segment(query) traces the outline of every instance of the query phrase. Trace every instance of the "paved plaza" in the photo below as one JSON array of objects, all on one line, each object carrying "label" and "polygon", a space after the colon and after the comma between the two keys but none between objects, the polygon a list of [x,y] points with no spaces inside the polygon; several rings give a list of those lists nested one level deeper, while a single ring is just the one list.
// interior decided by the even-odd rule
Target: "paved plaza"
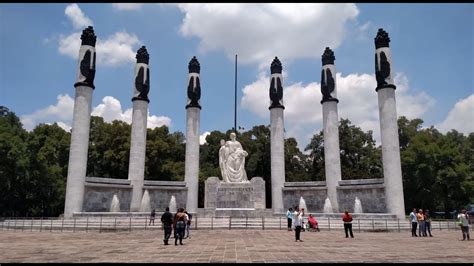
[{"label": "paved plaza", "polygon": [[154,230],[127,232],[40,232],[0,231],[0,263],[19,262],[119,262],[171,263],[187,262],[200,263],[222,262],[253,263],[307,262],[454,262],[474,263],[474,241],[461,241],[461,231],[433,231],[434,237],[412,237],[409,231],[400,232],[354,232],[355,238],[344,238],[344,231],[302,232],[302,242],[294,242],[294,232],[279,230],[200,230],[192,231],[192,238],[183,240],[184,246],[175,246],[173,238],[169,241],[173,244],[165,247],[162,240],[162,230]]}]

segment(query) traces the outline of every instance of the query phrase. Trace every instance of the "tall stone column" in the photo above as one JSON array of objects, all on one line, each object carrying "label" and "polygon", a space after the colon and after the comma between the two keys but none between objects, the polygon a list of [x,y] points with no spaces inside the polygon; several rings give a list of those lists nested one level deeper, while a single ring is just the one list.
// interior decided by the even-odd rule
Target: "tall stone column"
[{"label": "tall stone column", "polygon": [[75,97],[69,158],[67,180],[65,202],[64,217],[71,218],[74,212],[82,212],[84,192],[84,185],[87,167],[91,108],[92,95],[94,88],[95,68],[96,54],[95,49],[96,37],[92,26],[83,30],[81,37],[82,42],[79,52],[79,59],[77,75],[77,81],[74,85],[75,89]]},{"label": "tall stone column", "polygon": [[405,213],[403,187],[401,168],[396,106],[395,93],[396,86],[394,84],[391,72],[392,60],[389,45],[390,40],[387,32],[380,28],[375,39],[375,45],[376,49],[375,58],[375,69],[377,84],[376,91],[378,95],[379,114],[380,120],[382,151],[382,157],[384,178],[386,203],[388,212],[394,214],[401,219],[405,219]]},{"label": "tall stone column", "polygon": [[131,182],[132,186],[132,197],[130,207],[130,212],[135,212],[139,211],[143,194],[144,175],[145,167],[146,143],[148,109],[149,100],[148,95],[150,86],[149,61],[149,55],[144,45],[137,52],[136,58],[137,60],[135,70],[135,81],[132,101],[133,103],[133,107],[131,131],[131,140],[129,166],[128,178]]},{"label": "tall stone column", "polygon": [[283,197],[282,190],[285,180],[284,142],[284,119],[283,112],[285,108],[283,104],[282,70],[282,64],[276,56],[271,65],[271,71],[269,95],[271,103],[269,108],[270,112],[271,128],[270,132],[271,138],[271,165],[272,209],[274,214],[283,212]]},{"label": "tall stone column", "polygon": [[187,103],[186,108],[187,112],[186,123],[186,142],[185,165],[185,182],[188,189],[187,194],[186,208],[189,213],[196,213],[198,209],[198,195],[199,173],[199,148],[200,112],[201,108],[200,103],[201,90],[200,83],[200,65],[196,57],[193,57],[189,63],[188,67],[189,73],[188,77],[187,98]]},{"label": "tall stone column", "polygon": [[323,97],[321,101],[323,112],[324,144],[325,168],[327,194],[333,208],[333,212],[340,212],[339,207],[336,188],[341,180],[341,174],[340,151],[339,142],[338,119],[338,112],[337,107],[338,101],[337,96],[336,81],[335,77],[336,71],[334,63],[335,57],[333,51],[327,46],[322,56],[321,86],[321,90]]}]

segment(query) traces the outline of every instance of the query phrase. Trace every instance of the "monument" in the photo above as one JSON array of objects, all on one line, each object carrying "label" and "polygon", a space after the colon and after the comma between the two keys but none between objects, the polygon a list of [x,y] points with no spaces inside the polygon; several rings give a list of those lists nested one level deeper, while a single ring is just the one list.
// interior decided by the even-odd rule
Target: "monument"
[{"label": "monument", "polygon": [[388,212],[394,214],[401,219],[405,217],[404,199],[400,155],[400,151],[396,108],[395,91],[396,87],[394,83],[391,71],[392,60],[389,45],[390,39],[387,32],[380,28],[375,38],[374,37],[376,51],[375,54],[375,71],[377,83],[376,91],[378,95],[379,115],[381,134],[382,158],[386,203]]},{"label": "monument", "polygon": [[272,210],[274,214],[283,213],[284,209],[283,202],[283,196],[282,189],[284,185],[285,179],[284,143],[284,119],[283,112],[285,108],[283,104],[282,68],[282,64],[276,56],[270,66],[271,72],[269,93],[270,99],[270,116],[271,158],[271,164]]},{"label": "monument", "polygon": [[261,215],[261,211],[265,209],[265,184],[263,178],[259,177],[254,177],[249,182],[245,169],[245,157],[249,155],[243,148],[241,144],[236,138],[236,133],[232,132],[228,141],[221,140],[221,146],[219,150],[219,166],[222,177],[222,181],[216,177],[211,177],[206,180],[205,187],[205,210],[207,215],[218,215],[216,216],[228,215],[234,217],[257,216]]},{"label": "monument", "polygon": [[186,208],[189,213],[196,213],[198,208],[199,161],[199,144],[200,112],[201,108],[200,101],[201,92],[200,81],[200,65],[196,57],[193,57],[189,63],[188,68],[189,73],[188,78],[187,97],[186,114],[186,141],[185,164],[185,176],[184,180],[188,189],[187,195]]},{"label": "monument", "polygon": [[334,63],[335,57],[333,51],[327,46],[322,56],[321,85],[321,92],[323,97],[321,101],[323,112],[324,151],[325,171],[327,191],[328,198],[332,204],[332,210],[339,213],[339,205],[338,203],[336,187],[341,179],[340,146],[339,148],[338,113],[337,107],[338,101],[337,96],[336,77],[336,71]]},{"label": "monument", "polygon": [[144,45],[137,52],[136,58],[135,79],[132,102],[133,100],[133,107],[131,131],[131,138],[129,166],[128,178],[131,182],[132,188],[132,196],[130,208],[132,212],[140,211],[143,194],[144,175],[145,167],[146,143],[148,108],[149,101],[148,94],[150,86],[149,55]]},{"label": "monument", "polygon": [[95,88],[94,84],[96,55],[95,51],[96,37],[92,25],[83,30],[81,37],[81,46],[79,51],[77,81],[74,85],[76,93],[75,97],[72,126],[70,150],[69,156],[67,180],[65,202],[64,217],[71,218],[74,212],[81,212],[84,198],[84,184],[86,176],[89,141],[90,122],[92,94]]}]

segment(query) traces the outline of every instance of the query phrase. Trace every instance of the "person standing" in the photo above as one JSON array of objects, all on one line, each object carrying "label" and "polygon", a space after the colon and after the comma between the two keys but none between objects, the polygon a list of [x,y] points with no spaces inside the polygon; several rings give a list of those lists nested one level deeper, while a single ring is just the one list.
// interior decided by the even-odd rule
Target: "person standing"
[{"label": "person standing", "polygon": [[352,222],[353,218],[352,217],[349,213],[348,210],[345,210],[344,214],[342,218],[342,219],[344,223],[344,227],[346,238],[350,237],[349,236],[348,231],[350,234],[351,238],[354,238],[352,228]]},{"label": "person standing", "polygon": [[425,228],[424,235],[428,234],[426,232],[428,231],[430,237],[432,237],[431,228],[431,216],[429,212],[429,209],[426,209],[424,213]]},{"label": "person standing", "polygon": [[418,223],[417,220],[417,215],[416,208],[413,208],[413,210],[410,214],[409,217],[411,222],[412,228],[412,237],[417,237],[416,231]]},{"label": "person standing", "polygon": [[163,226],[164,232],[164,241],[163,239],[164,245],[169,245],[168,242],[169,239],[171,235],[172,230],[172,226],[173,220],[172,215],[169,211],[169,207],[166,207],[165,211],[162,215],[161,217],[161,221]]},{"label": "person standing", "polygon": [[156,214],[155,209],[153,209],[150,215],[150,219],[149,224],[150,226],[152,222],[154,226],[154,222]]},{"label": "person standing", "polygon": [[186,211],[185,211],[187,223],[186,221],[186,234],[185,238],[190,238],[190,229],[192,225],[191,220],[192,222],[192,215]]},{"label": "person standing", "polygon": [[298,208],[296,208],[295,214],[294,216],[293,223],[295,227],[295,242],[299,242],[298,241],[302,242],[304,241],[300,239],[300,235],[302,226],[304,212],[304,208],[301,209],[301,210]]},{"label": "person standing", "polygon": [[292,216],[293,216],[292,212],[292,208],[290,207],[287,212],[286,214],[287,218],[287,223],[288,231],[291,231],[292,229],[291,230],[292,226]]},{"label": "person standing", "polygon": [[173,225],[175,229],[175,245],[177,245],[177,242],[179,238],[179,241],[180,245],[183,245],[182,240],[184,236],[186,224],[186,215],[183,208],[179,208],[177,213],[175,214],[173,222]]},{"label": "person standing", "polygon": [[420,237],[423,235],[423,237],[426,237],[425,224],[423,210],[421,209],[420,208],[416,216],[417,217],[418,227],[418,233]]},{"label": "person standing", "polygon": [[469,231],[469,216],[467,213],[466,209],[462,209],[460,214],[456,217],[459,219],[459,225],[460,223],[463,238],[462,241],[466,240],[466,237],[468,241],[470,240]]}]

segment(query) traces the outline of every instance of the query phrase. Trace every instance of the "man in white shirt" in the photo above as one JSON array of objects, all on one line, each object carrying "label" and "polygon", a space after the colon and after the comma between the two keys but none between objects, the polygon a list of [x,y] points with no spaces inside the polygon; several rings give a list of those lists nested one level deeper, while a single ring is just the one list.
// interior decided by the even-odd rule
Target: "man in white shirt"
[{"label": "man in white shirt", "polygon": [[302,242],[304,241],[300,239],[300,234],[302,226],[303,219],[304,213],[304,208],[301,209],[301,210],[297,207],[295,212],[294,215],[293,223],[295,227],[295,238],[296,238],[295,242],[299,241]]},{"label": "man in white shirt", "polygon": [[462,241],[466,240],[466,237],[468,241],[470,240],[469,231],[469,216],[467,213],[466,209],[462,209],[461,213],[458,215],[459,223],[460,224],[463,236],[463,237]]}]

